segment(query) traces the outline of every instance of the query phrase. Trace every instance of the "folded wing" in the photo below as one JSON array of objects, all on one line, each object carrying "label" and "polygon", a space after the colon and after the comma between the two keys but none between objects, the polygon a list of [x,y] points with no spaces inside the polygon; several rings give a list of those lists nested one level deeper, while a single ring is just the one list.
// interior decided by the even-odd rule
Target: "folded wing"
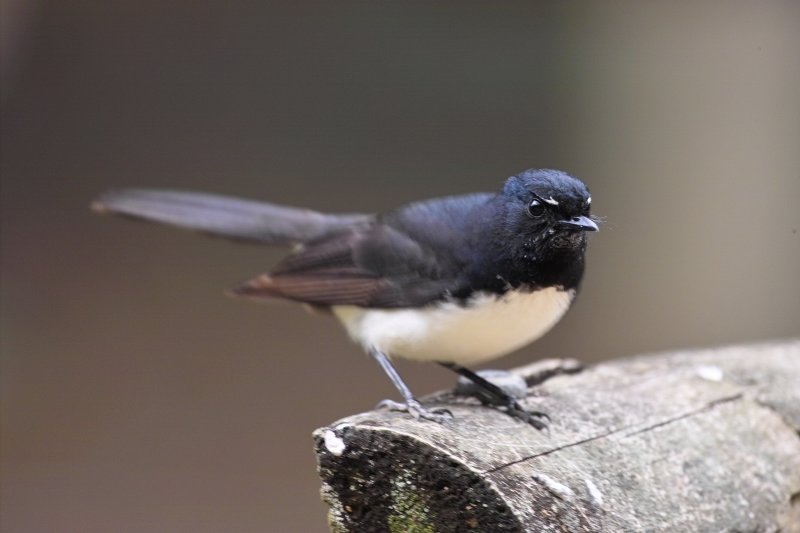
[{"label": "folded wing", "polygon": [[[320,306],[347,305],[376,308],[419,307],[446,296],[461,286],[462,280],[452,276],[455,266],[448,263],[448,258],[439,257],[402,232],[378,222],[366,225],[354,227],[319,241],[308,243],[303,249],[287,258],[273,272],[258,277],[233,291],[237,294],[256,298],[273,297],[286,298]],[[452,275],[443,276],[445,270]]]}]

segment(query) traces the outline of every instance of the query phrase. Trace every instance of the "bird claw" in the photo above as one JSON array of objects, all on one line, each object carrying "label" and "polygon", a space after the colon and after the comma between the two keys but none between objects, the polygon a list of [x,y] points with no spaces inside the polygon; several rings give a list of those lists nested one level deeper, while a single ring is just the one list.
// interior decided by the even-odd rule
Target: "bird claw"
[{"label": "bird claw", "polygon": [[448,422],[454,419],[452,413],[447,409],[441,408],[427,409],[422,406],[419,402],[415,400],[404,403],[387,399],[379,402],[378,407],[388,409],[392,411],[406,412],[410,414],[417,420],[427,420],[442,423]]},{"label": "bird claw", "polygon": [[514,401],[506,405],[506,412],[512,417],[530,425],[539,430],[547,429],[551,419],[549,415],[543,412],[537,411],[526,411],[518,402]]}]

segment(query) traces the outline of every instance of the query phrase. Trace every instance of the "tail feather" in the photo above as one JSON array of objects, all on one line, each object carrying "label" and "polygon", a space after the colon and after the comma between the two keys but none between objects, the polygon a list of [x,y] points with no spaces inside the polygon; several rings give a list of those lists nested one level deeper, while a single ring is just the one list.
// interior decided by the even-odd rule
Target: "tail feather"
[{"label": "tail feather", "polygon": [[195,192],[146,189],[125,189],[104,193],[92,203],[92,210],[101,213],[110,213],[179,227],[228,238],[269,244],[288,245],[314,240],[352,224],[369,219],[369,215],[359,214],[331,215],[305,209],[277,205],[269,203]]}]

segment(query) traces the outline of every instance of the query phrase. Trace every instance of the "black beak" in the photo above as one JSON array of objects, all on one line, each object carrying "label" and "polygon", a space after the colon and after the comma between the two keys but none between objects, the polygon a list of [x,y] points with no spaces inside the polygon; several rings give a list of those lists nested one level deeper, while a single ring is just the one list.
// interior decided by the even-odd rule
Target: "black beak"
[{"label": "black beak", "polygon": [[599,229],[596,223],[587,216],[578,216],[568,219],[562,220],[557,223],[558,226],[564,229],[576,231],[598,231]]}]

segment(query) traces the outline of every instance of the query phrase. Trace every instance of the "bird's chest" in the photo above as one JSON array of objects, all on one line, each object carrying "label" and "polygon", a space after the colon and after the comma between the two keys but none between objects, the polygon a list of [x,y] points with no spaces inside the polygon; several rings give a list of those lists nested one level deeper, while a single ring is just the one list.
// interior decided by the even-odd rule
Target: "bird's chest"
[{"label": "bird's chest", "polygon": [[445,302],[414,309],[369,309],[350,306],[333,307],[334,314],[342,321],[352,338],[367,348],[376,347],[389,355],[418,360],[453,362],[461,364],[475,364],[504,355],[535,340],[552,328],[568,309],[575,292],[548,288],[535,291],[510,291],[503,295],[484,294],[475,297],[465,306],[455,302]]}]

